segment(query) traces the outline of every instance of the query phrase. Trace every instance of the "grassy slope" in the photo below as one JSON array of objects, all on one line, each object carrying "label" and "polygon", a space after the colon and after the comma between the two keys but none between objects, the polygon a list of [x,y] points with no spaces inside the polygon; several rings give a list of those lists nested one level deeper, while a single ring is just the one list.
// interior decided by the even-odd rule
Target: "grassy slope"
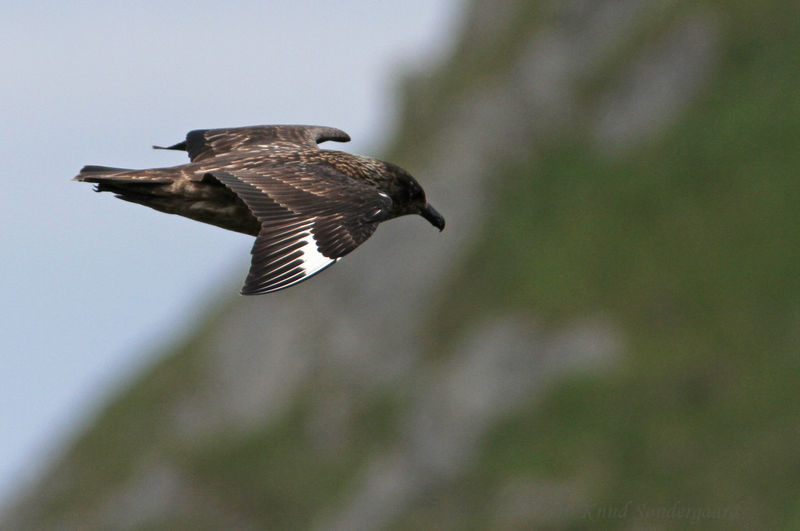
[{"label": "grassy slope", "polygon": [[[800,366],[800,179],[800,12],[790,1],[771,5],[726,2],[721,67],[710,91],[664,135],[618,159],[608,160],[576,137],[503,171],[500,207],[454,282],[446,307],[464,309],[447,325],[452,330],[510,305],[558,322],[586,314],[606,313],[622,325],[629,340],[621,373],[603,378],[576,378],[563,384],[536,409],[524,406],[486,438],[482,457],[460,486],[475,517],[485,516],[487,496],[469,495],[471,485],[496,486],[513,476],[577,481],[588,489],[588,501],[603,506],[640,505],[720,508],[734,505],[742,513],[739,522],[800,521],[797,508],[800,432],[798,370]],[[575,525],[590,525],[576,508]],[[710,521],[726,528],[730,521]]]}]

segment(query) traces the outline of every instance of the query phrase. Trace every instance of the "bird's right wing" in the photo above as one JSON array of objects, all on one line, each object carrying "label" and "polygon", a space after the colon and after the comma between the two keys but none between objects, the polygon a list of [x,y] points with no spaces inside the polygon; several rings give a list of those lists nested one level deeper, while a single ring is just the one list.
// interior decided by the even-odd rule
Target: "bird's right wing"
[{"label": "bird's right wing", "polygon": [[316,147],[318,143],[326,141],[348,142],[350,138],[348,134],[336,128],[320,126],[292,125],[264,125],[233,128],[195,130],[188,133],[185,140],[169,147],[153,146],[158,149],[182,150],[187,151],[192,162],[202,161],[213,157],[238,151],[255,153],[259,151],[268,151],[274,143],[291,144],[303,148]]},{"label": "bird's right wing", "polygon": [[272,292],[294,285],[327,268],[361,244],[375,231],[379,222],[386,218],[392,206],[391,199],[373,187],[354,180],[328,166],[283,165],[259,170],[231,171],[214,171],[210,174],[239,196],[261,223],[261,228],[252,250],[252,263],[242,293],[246,295]]}]

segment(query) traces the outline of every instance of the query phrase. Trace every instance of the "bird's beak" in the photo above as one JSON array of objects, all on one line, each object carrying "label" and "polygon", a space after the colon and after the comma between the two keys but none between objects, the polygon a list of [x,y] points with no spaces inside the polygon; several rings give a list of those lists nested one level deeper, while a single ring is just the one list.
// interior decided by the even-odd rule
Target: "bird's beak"
[{"label": "bird's beak", "polygon": [[430,223],[441,231],[445,228],[445,220],[430,204],[426,204],[426,206],[421,210],[420,215],[430,222]]}]

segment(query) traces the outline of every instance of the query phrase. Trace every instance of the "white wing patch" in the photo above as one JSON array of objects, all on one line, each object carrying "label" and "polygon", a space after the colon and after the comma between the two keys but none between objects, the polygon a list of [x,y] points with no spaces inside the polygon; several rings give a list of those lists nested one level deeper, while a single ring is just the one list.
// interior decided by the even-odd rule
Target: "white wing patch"
[{"label": "white wing patch", "polygon": [[300,239],[307,244],[300,248],[303,254],[301,258],[303,262],[302,267],[304,271],[304,279],[322,270],[338,260],[327,257],[320,252],[311,229],[313,222],[316,218],[313,218],[304,229],[308,228],[308,232]]},{"label": "white wing patch", "polygon": [[272,248],[265,260],[254,262],[255,278],[248,278],[248,284],[242,292],[246,294],[268,293],[292,286],[323,270],[339,260],[327,257],[320,252],[313,232],[315,217],[305,220],[301,223],[285,227],[282,233],[274,234],[273,239],[269,240]]}]

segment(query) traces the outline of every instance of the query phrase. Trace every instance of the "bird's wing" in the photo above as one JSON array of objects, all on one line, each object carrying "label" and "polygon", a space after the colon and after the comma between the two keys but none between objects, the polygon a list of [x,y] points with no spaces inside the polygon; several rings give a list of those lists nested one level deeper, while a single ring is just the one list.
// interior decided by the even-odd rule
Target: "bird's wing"
[{"label": "bird's wing", "polygon": [[261,223],[261,229],[252,249],[252,262],[242,293],[246,295],[277,291],[302,281],[330,266],[366,240],[389,213],[393,202],[389,197],[373,187],[354,180],[330,167],[321,165],[287,164],[256,170],[234,171],[216,171],[209,173],[239,196]]},{"label": "bird's wing", "polygon": [[316,148],[318,143],[330,140],[340,142],[347,142],[351,139],[348,134],[336,128],[320,126],[292,125],[264,125],[233,128],[195,130],[188,133],[185,140],[169,147],[153,146],[158,149],[182,150],[187,151],[192,162],[200,161],[236,151],[253,152],[270,149],[272,144],[278,143],[289,144],[305,148],[311,147]]}]

